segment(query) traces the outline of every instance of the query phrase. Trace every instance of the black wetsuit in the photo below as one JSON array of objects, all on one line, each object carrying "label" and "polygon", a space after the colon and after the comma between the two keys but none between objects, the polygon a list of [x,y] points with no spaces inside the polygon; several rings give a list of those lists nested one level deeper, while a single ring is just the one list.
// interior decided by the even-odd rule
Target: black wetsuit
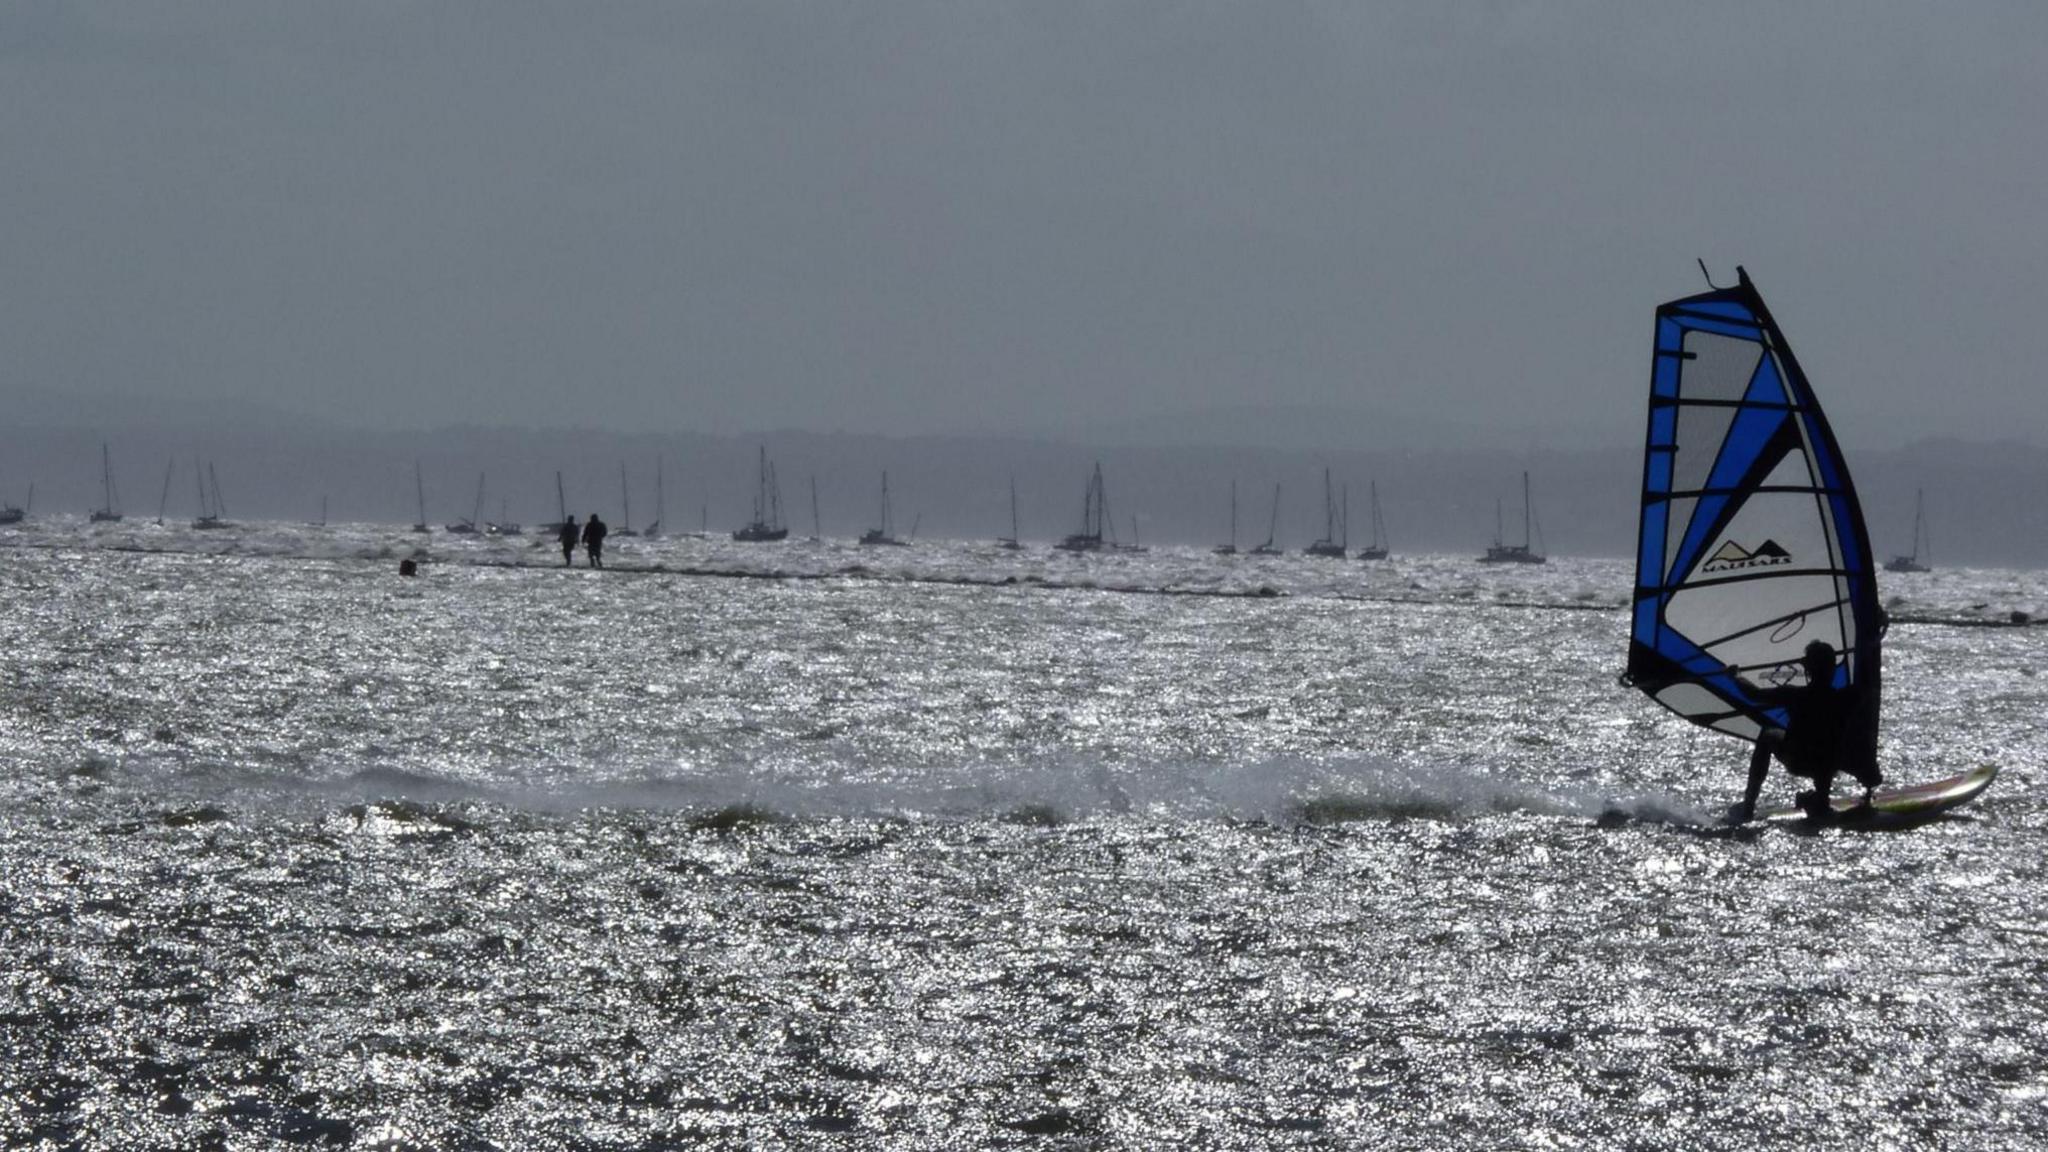
[{"label": "black wetsuit", "polygon": [[572,516],[563,522],[559,530],[558,539],[566,567],[572,564],[573,555],[578,539],[578,527]]},{"label": "black wetsuit", "polygon": [[1836,688],[1829,679],[1814,679],[1795,687],[1754,691],[1759,703],[1784,709],[1786,720],[1783,729],[1766,729],[1753,754],[1743,807],[1745,817],[1751,813],[1771,758],[1775,757],[1789,773],[1815,781],[1811,795],[1801,799],[1816,813],[1824,813],[1835,775],[1845,771],[1867,788],[1876,788],[1883,779],[1875,761],[1874,715],[1866,734],[1863,722],[1871,694],[1859,686]]},{"label": "black wetsuit", "polygon": [[602,553],[604,540],[608,532],[608,528],[594,513],[587,521],[582,534],[582,540],[587,552],[590,566],[594,568],[603,568]]}]

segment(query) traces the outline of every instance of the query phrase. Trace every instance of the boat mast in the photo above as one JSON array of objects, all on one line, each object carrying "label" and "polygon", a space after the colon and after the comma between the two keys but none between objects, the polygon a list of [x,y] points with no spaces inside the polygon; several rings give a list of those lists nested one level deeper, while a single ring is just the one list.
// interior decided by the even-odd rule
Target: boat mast
[{"label": "boat mast", "polygon": [[1018,539],[1018,522],[1017,501],[1014,480],[1014,475],[1010,479],[1010,504],[1012,516],[1012,535],[1010,539],[1014,544]]},{"label": "boat mast", "polygon": [[810,491],[813,510],[814,530],[812,540],[817,541],[822,539],[821,522],[818,494],[815,475],[810,476]]},{"label": "boat mast", "polygon": [[1924,547],[1924,489],[1916,489],[1916,509],[1913,552],[1915,560],[1923,562],[1931,558],[1931,549]]},{"label": "boat mast", "polygon": [[159,526],[162,524],[167,507],[168,491],[173,475],[175,461],[173,457],[167,464],[166,473],[160,498],[159,514],[156,521]]},{"label": "boat mast", "polygon": [[563,483],[562,474],[558,469],[556,475],[558,494],[558,526],[567,523],[569,519],[566,509],[565,489]]},{"label": "boat mast", "polygon": [[1524,529],[1523,550],[1528,551],[1531,541],[1530,520],[1531,514],[1529,473],[1525,470],[1522,475],[1524,494]]},{"label": "boat mast", "polygon": [[211,483],[214,511],[215,517],[224,517],[224,505],[218,483],[216,469],[210,461],[208,467],[208,475]]},{"label": "boat mast", "polygon": [[415,531],[427,531],[427,525],[424,510],[423,475],[420,463],[416,460],[416,482],[417,520],[414,526]]},{"label": "boat mast", "polygon": [[110,513],[114,511],[113,502],[113,489],[111,476],[110,453],[107,443],[103,442],[103,511]]},{"label": "boat mast", "polygon": [[664,518],[664,481],[661,455],[657,453],[657,517],[653,527],[659,528]]},{"label": "boat mast", "polygon": [[626,467],[622,461],[620,468],[622,495],[622,528],[631,531],[630,504],[630,497],[627,476]]},{"label": "boat mast", "polygon": [[480,470],[478,483],[473,510],[473,515],[470,521],[472,527],[481,527],[481,507],[483,502],[485,490],[485,474]]}]

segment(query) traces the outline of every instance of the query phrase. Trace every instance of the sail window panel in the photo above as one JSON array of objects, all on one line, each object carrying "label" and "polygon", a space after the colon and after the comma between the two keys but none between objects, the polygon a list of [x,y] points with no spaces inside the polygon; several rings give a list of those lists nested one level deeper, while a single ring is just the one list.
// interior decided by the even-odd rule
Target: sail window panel
[{"label": "sail window panel", "polygon": [[1660,689],[1656,694],[1657,702],[1685,717],[1709,717],[1732,711],[1731,704],[1703,685],[1695,682],[1679,682]]},{"label": "sail window panel", "polygon": [[1760,739],[1762,725],[1755,720],[1745,715],[1734,715],[1708,725],[1711,729],[1724,732],[1752,742]]},{"label": "sail window panel", "polygon": [[1679,492],[1696,491],[1704,486],[1720,453],[1730,427],[1740,409],[1727,407],[1682,406],[1677,414],[1676,445],[1672,490]]},{"label": "sail window panel", "polygon": [[1739,401],[1747,394],[1764,350],[1756,342],[1693,329],[1686,333],[1683,348],[1691,358],[1685,362],[1680,383],[1680,400]]},{"label": "sail window panel", "polygon": [[1669,581],[1676,576],[1675,568],[1678,552],[1691,524],[1699,501],[1697,497],[1679,497],[1669,501],[1669,523],[1673,529],[1667,532],[1663,562],[1660,572],[1664,574],[1664,580]]}]

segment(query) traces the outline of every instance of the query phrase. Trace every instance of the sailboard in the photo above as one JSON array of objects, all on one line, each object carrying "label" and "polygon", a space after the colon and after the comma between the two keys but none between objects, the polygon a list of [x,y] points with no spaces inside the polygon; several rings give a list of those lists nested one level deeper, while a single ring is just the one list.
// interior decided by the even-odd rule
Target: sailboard
[{"label": "sailboard", "polygon": [[1847,696],[1844,759],[1875,757],[1884,622],[1864,518],[1843,454],[1789,344],[1746,274],[1734,286],[1670,301],[1657,308],[1629,654],[1624,680],[1694,724],[1752,741],[1787,722],[1782,691],[1805,684],[1801,655],[1814,640],[1826,641],[1838,655],[1831,686]]},{"label": "sailboard", "polygon": [[[1999,774],[1997,765],[1985,765],[1951,778],[1900,789],[1877,791],[1866,803],[1858,791],[1852,788],[1848,795],[1837,794],[1830,797],[1834,816],[1830,823],[1844,828],[1879,831],[1914,827],[1977,798]],[[1809,822],[1810,814],[1794,804],[1762,812],[1762,820]]]}]

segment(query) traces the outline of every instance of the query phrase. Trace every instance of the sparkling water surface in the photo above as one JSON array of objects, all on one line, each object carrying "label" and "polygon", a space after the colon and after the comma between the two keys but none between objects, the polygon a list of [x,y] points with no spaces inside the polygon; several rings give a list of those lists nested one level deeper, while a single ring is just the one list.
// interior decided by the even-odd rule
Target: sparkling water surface
[{"label": "sparkling water surface", "polygon": [[[1542,568],[1487,568],[1460,556],[1361,562],[1210,556],[1196,549],[1081,557],[972,544],[747,546],[697,539],[615,541],[610,572],[562,571],[549,541],[431,538],[366,526],[194,531],[53,520],[0,534],[0,1145],[55,1148],[1215,1147],[1220,1148],[2034,1148],[2048,1141],[2048,925],[2043,921],[2042,630],[1995,625],[2048,604],[2040,574],[1965,569],[1881,580],[1890,607],[1884,767],[1904,782],[2000,763],[1998,785],[1965,813],[1902,834],[1715,825],[1740,790],[1747,747],[1691,728],[1618,684],[1630,571],[1623,561],[1559,559]],[[419,549],[421,578],[395,573]]]}]

